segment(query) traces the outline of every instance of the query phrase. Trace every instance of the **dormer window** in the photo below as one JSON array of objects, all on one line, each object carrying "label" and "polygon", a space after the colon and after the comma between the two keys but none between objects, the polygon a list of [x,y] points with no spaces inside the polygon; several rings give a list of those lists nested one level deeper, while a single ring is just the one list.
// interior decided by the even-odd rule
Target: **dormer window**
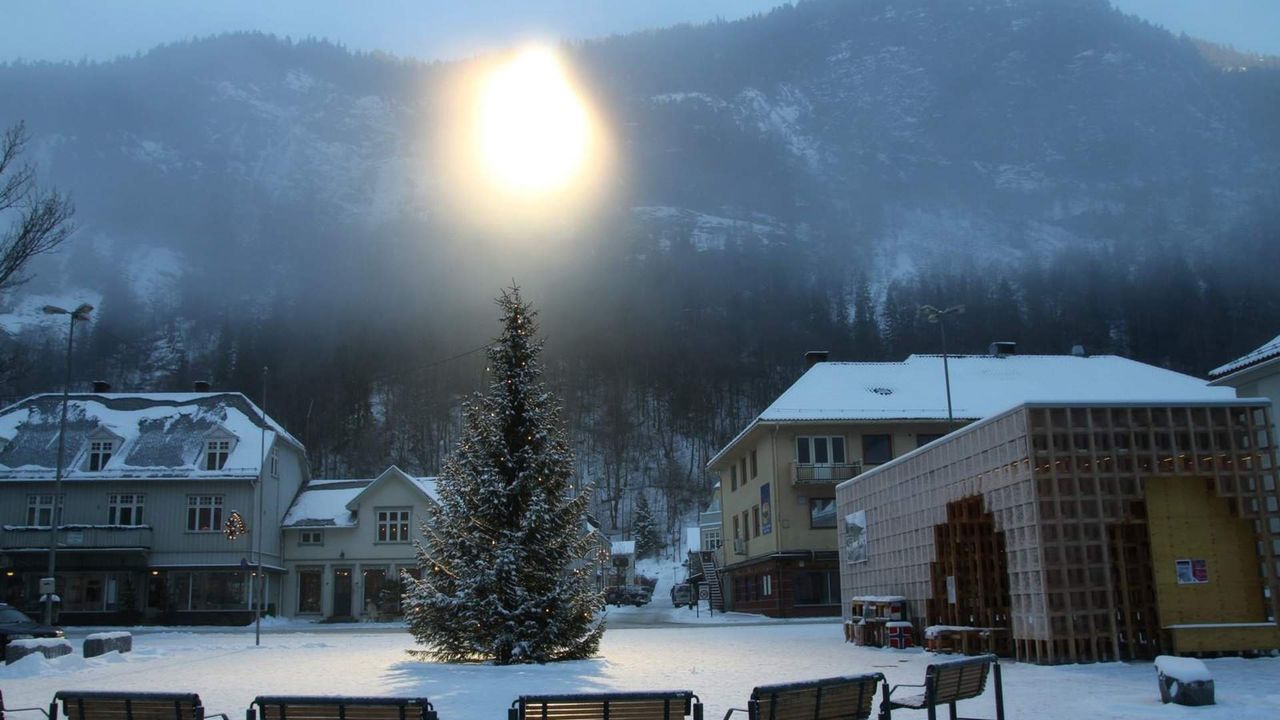
[{"label": "dormer window", "polygon": [[206,448],[205,470],[221,470],[224,466],[228,458],[231,447],[231,440],[218,439],[207,441]]},{"label": "dormer window", "polygon": [[87,470],[93,472],[103,470],[111,458],[114,452],[115,442],[107,440],[99,441],[95,440],[90,442],[87,464]]}]

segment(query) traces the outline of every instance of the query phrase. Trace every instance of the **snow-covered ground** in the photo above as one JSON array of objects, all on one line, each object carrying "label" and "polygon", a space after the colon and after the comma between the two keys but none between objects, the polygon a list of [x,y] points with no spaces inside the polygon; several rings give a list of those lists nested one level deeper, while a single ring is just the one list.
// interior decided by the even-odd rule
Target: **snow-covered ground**
[{"label": "snow-covered ground", "polygon": [[[287,633],[264,635],[262,648],[252,648],[252,630],[217,633],[167,633],[135,637],[135,652],[125,655],[111,654],[87,660],[77,654],[52,660],[32,656],[0,670],[0,686],[9,707],[44,706],[59,689],[179,690],[200,692],[210,713],[240,714],[256,694],[386,694],[429,697],[445,720],[490,720],[501,717],[511,700],[521,693],[690,688],[706,703],[707,718],[720,718],[728,707],[743,705],[753,685],[868,671],[884,672],[892,683],[919,682],[932,656],[921,652],[866,649],[843,643],[838,625],[782,625],[616,630],[607,632],[597,659],[542,666],[449,665],[417,661],[405,653],[414,646],[409,635],[398,633]],[[1216,679],[1218,705],[1204,709],[1160,705],[1154,668],[1149,663],[1046,667],[1007,663],[1004,674],[1007,713],[1009,718],[1178,718],[1256,720],[1280,718],[1280,658],[1220,659],[1205,662]],[[960,708],[966,716],[994,717],[990,696]],[[923,713],[894,713],[911,719]]]}]

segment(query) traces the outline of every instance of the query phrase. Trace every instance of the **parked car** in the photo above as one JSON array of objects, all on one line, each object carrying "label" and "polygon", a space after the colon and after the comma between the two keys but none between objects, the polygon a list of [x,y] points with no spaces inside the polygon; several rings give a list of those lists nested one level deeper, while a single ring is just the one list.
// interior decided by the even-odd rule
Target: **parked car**
[{"label": "parked car", "polygon": [[674,607],[692,606],[694,603],[694,595],[691,585],[687,583],[682,583],[673,586],[671,590],[671,600]]},{"label": "parked car", "polygon": [[10,605],[0,603],[0,654],[4,651],[10,641],[22,639],[41,638],[59,638],[64,637],[64,632],[58,628],[37,623],[25,614]]},{"label": "parked car", "polygon": [[627,585],[623,586],[612,586],[605,589],[605,602],[616,606],[627,605],[641,606],[650,602],[650,592],[646,588],[636,585]]}]

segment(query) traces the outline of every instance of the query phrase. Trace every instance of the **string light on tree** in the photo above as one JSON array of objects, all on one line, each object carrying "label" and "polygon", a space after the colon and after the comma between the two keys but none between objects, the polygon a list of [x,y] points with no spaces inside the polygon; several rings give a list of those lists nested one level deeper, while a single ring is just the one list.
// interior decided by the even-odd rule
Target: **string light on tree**
[{"label": "string light on tree", "polygon": [[236,510],[232,510],[224,523],[223,532],[227,540],[233,541],[242,535],[246,533],[247,529],[246,523],[240,513]]}]

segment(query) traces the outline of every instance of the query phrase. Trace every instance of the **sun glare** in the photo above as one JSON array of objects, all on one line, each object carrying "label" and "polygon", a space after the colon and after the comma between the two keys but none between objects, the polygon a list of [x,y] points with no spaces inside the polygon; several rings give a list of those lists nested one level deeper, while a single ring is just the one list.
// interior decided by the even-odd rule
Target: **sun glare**
[{"label": "sun glare", "polygon": [[559,60],[553,52],[544,48],[529,48],[491,70],[485,78],[478,98],[477,137],[479,157],[485,176],[495,185],[510,192],[536,194],[563,189],[583,170],[591,143],[591,123],[585,103],[572,86]]}]

